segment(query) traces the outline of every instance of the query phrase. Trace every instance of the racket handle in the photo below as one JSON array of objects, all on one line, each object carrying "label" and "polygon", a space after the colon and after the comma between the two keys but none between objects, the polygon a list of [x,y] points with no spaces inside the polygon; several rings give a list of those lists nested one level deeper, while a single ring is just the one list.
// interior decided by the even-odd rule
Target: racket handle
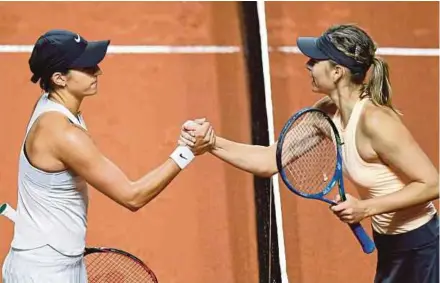
[{"label": "racket handle", "polygon": [[5,203],[4,204],[0,204],[0,215],[2,215],[6,217],[13,222],[17,221],[16,220],[17,213],[9,204]]},{"label": "racket handle", "polygon": [[349,224],[350,227],[356,237],[361,245],[364,252],[364,253],[368,254],[372,253],[375,249],[375,244],[367,234],[362,226],[358,223],[354,224]]}]

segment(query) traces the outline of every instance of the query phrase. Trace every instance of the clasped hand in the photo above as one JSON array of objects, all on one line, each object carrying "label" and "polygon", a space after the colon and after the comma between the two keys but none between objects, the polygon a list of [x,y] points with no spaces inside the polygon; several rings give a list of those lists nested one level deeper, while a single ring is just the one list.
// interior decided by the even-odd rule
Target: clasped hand
[{"label": "clasped hand", "polygon": [[204,118],[200,118],[202,119],[189,120],[184,123],[181,128],[180,138],[179,136],[178,144],[182,146],[188,146],[195,155],[199,155],[211,150],[215,146],[216,136],[211,124]]}]

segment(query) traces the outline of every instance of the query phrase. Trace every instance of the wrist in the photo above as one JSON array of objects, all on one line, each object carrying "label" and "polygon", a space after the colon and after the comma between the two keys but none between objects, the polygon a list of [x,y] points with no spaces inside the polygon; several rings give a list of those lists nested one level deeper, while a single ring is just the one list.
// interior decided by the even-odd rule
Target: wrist
[{"label": "wrist", "polygon": [[217,138],[214,134],[214,140],[208,151],[211,152],[217,149]]},{"label": "wrist", "polygon": [[170,157],[179,167],[179,168],[183,170],[186,167],[194,160],[195,156],[191,150],[186,146],[179,146],[171,153]]},{"label": "wrist", "polygon": [[217,136],[215,136],[215,139],[211,149],[211,151],[217,151],[223,148],[222,145],[223,141],[221,137]]},{"label": "wrist", "polygon": [[361,204],[363,208],[365,218],[367,218],[376,215],[374,207],[371,202],[371,199],[367,199],[365,200],[361,200]]}]

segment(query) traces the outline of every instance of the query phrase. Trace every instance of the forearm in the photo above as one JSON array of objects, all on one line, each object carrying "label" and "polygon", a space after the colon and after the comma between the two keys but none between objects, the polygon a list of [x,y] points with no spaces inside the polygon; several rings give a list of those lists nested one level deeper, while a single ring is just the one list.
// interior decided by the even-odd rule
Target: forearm
[{"label": "forearm", "polygon": [[170,158],[159,166],[138,180],[131,183],[132,191],[133,193],[130,202],[130,209],[134,211],[141,208],[148,203],[153,199],[167,187],[174,178],[178,175],[181,170],[177,164]]},{"label": "forearm", "polygon": [[213,155],[237,168],[262,177],[269,177],[277,172],[276,160],[274,146],[270,147],[244,144],[231,141],[217,136],[215,145],[211,151]]},{"label": "forearm", "polygon": [[184,146],[178,146],[166,161],[161,165],[153,170],[137,181],[131,184],[133,195],[130,207],[132,207],[136,210],[144,206],[166,188],[169,184],[179,173],[183,169],[192,161],[195,157],[189,148]]},{"label": "forearm", "polygon": [[396,192],[380,197],[363,200],[367,212],[367,216],[371,216],[381,214],[398,211],[407,208],[431,201],[439,198],[438,183],[429,184],[416,182],[413,182],[408,185],[402,189]]}]

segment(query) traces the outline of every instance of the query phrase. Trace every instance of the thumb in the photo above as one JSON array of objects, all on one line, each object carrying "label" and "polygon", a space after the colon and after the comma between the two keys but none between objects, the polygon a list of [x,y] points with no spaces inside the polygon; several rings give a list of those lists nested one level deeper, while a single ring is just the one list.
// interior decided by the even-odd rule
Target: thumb
[{"label": "thumb", "polygon": [[334,199],[334,202],[337,203],[341,202],[341,196],[338,194],[337,194]]},{"label": "thumb", "polygon": [[331,206],[330,209],[334,212],[339,212],[345,209],[346,207],[346,203],[342,202],[344,203],[342,203],[335,205]]},{"label": "thumb", "polygon": [[192,131],[196,130],[199,125],[199,124],[191,120],[186,121],[182,126],[182,129],[188,131]]}]

